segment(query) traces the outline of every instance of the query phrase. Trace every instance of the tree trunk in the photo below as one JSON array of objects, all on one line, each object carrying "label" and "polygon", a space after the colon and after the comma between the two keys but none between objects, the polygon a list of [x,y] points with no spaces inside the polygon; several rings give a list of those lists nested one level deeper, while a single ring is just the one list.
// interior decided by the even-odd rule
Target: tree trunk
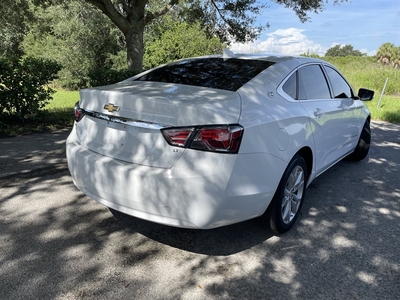
[{"label": "tree trunk", "polygon": [[144,27],[139,24],[132,24],[131,28],[125,33],[126,44],[127,48],[127,60],[128,70],[134,71],[136,73],[142,72],[143,64],[143,60],[144,48],[143,41]]}]

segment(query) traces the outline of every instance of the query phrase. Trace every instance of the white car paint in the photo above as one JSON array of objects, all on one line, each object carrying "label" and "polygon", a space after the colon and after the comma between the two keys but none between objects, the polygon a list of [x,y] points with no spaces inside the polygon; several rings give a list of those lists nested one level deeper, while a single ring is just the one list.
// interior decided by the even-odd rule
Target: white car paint
[{"label": "white car paint", "polygon": [[[161,168],[123,162],[94,152],[80,145],[78,138],[75,125],[67,141],[67,154],[71,174],[75,184],[81,191],[104,205],[134,216],[156,222],[180,227],[197,228],[212,228],[242,221],[246,219],[258,216],[268,205],[275,191],[275,186],[279,180],[275,174],[269,170],[273,169],[283,171],[286,166],[286,162],[266,153],[242,154],[233,155],[198,151],[189,149],[185,149],[173,168]],[[258,171],[260,165],[269,167],[265,169]]]},{"label": "white car paint", "polygon": [[[294,101],[281,88],[289,74],[304,64],[323,62],[307,58],[267,57],[277,63],[255,77],[235,92],[175,84],[126,80],[118,84],[81,91],[80,107],[92,113],[76,123],[66,143],[68,165],[75,185],[88,196],[109,207],[130,215],[171,226],[206,229],[235,223],[262,215],[270,203],[288,164],[298,151],[309,151],[311,165],[308,184],[326,169],[354,150],[363,124],[370,114],[361,101],[352,99],[331,99],[327,101]],[[214,124],[240,124],[244,129],[239,152],[234,154],[208,152],[173,146],[167,143],[160,131],[164,127],[207,125]],[[104,111],[104,105],[110,103],[121,108],[115,112]],[[242,59],[255,59],[251,56]]]}]

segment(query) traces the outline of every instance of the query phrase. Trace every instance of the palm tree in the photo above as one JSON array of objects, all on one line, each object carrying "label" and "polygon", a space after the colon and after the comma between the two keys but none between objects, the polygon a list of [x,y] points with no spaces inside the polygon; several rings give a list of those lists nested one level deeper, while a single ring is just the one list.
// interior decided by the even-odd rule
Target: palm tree
[{"label": "palm tree", "polygon": [[376,56],[378,60],[378,62],[380,62],[384,64],[390,65],[396,68],[400,66],[400,47],[396,47],[393,43],[384,43],[378,50]]}]

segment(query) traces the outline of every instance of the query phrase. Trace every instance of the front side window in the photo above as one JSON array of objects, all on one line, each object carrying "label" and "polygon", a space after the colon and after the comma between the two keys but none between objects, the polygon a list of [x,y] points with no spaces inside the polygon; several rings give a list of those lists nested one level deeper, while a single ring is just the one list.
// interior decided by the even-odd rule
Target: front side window
[{"label": "front side window", "polygon": [[325,69],[328,75],[333,90],[334,98],[351,98],[352,96],[352,91],[349,85],[348,84],[338,72],[332,68],[326,65]]},{"label": "front side window", "polygon": [[331,99],[329,88],[324,74],[320,66],[316,64],[314,65],[310,65],[303,67],[298,70],[298,99],[301,100],[326,99]]},{"label": "front side window", "polygon": [[239,59],[232,58],[226,59],[215,57],[209,58],[202,58],[179,61],[157,68],[134,80],[139,81],[148,81],[172,83],[189,85],[226,90],[235,91],[266,69],[275,63],[263,60]]}]

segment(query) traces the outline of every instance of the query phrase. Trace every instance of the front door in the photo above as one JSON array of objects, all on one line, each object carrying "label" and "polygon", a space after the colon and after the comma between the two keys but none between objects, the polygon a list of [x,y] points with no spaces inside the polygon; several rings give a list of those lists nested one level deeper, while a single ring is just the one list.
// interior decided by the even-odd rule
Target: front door
[{"label": "front door", "polygon": [[332,98],[325,74],[319,64],[313,64],[302,67],[298,71],[298,99],[310,117],[310,125],[313,129],[316,153],[316,159],[315,163],[317,175],[329,167],[341,157],[342,146],[345,142],[345,138],[343,132],[345,126],[342,121],[342,116],[343,110],[340,99]]}]

